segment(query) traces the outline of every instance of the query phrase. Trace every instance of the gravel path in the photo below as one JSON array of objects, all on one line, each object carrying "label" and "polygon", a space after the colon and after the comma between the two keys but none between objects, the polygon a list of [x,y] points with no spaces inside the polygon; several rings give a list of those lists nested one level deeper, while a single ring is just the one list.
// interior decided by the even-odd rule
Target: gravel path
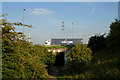
[{"label": "gravel path", "polygon": [[49,78],[52,80],[57,80],[58,74],[58,66],[53,65],[50,67]]}]

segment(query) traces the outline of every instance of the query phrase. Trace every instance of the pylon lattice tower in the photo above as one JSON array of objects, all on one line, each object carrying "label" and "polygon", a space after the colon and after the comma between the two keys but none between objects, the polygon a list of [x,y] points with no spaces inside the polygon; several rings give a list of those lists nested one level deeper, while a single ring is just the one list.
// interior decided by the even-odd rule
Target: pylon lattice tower
[{"label": "pylon lattice tower", "polygon": [[74,38],[74,23],[72,23],[72,38]]},{"label": "pylon lattice tower", "polygon": [[64,20],[62,23],[62,37],[65,38],[65,33],[64,24]]}]

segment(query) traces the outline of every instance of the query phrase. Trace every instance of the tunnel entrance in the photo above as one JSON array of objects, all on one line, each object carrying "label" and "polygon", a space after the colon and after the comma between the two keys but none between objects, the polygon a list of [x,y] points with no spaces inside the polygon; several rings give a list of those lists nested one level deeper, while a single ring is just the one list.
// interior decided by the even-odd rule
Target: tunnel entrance
[{"label": "tunnel entrance", "polygon": [[61,53],[57,53],[56,56],[55,65],[58,66],[63,66],[65,63],[64,56],[64,52],[59,52]]}]

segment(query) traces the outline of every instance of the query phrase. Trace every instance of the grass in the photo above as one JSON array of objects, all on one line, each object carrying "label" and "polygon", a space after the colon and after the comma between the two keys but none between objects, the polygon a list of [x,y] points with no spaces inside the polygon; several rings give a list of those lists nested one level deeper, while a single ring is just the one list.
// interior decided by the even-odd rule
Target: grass
[{"label": "grass", "polygon": [[59,79],[64,78],[75,78],[80,79],[78,78],[83,79],[96,78],[94,79],[98,78],[96,79],[109,79],[116,78],[120,78],[120,55],[119,51],[118,53],[109,54],[105,48],[104,50],[103,50],[93,53],[93,59],[90,64],[85,66],[86,67],[85,70],[84,70],[81,72],[77,73],[73,73],[73,69],[75,68],[70,68],[69,65],[65,65],[65,66],[59,69]]}]

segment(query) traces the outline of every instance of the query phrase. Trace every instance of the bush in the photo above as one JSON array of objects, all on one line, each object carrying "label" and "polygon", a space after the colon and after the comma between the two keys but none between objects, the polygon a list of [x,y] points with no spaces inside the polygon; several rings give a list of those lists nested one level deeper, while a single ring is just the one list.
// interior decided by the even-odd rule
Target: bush
[{"label": "bush", "polygon": [[36,55],[40,57],[42,62],[48,65],[55,63],[55,55],[51,53],[50,54],[45,46],[37,45],[39,44],[35,45],[34,44],[33,50],[35,51],[31,51],[31,55],[32,53],[35,57]]},{"label": "bush", "polygon": [[70,67],[71,65],[71,67],[74,73],[75,72],[80,72],[85,69],[85,65],[87,65],[92,59],[92,52],[90,48],[87,48],[87,45],[83,44],[77,44],[76,46],[75,44],[75,48],[74,46],[71,51],[67,54],[67,60]]}]

